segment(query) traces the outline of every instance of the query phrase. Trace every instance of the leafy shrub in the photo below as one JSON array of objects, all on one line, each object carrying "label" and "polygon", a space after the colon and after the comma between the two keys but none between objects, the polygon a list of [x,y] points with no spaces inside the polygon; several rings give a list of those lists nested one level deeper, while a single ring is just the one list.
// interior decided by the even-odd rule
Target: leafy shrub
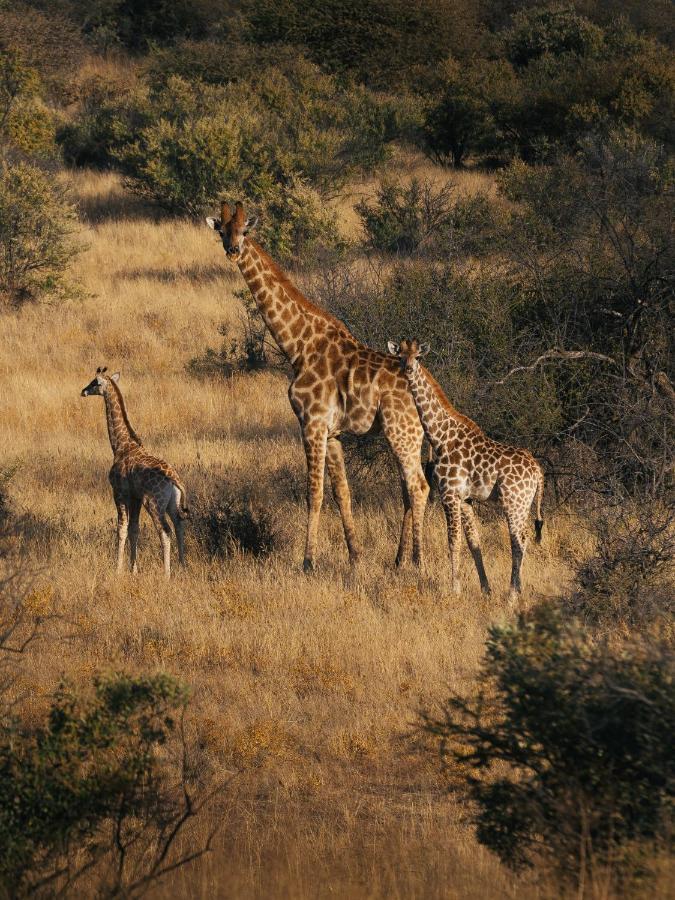
[{"label": "leafy shrub", "polygon": [[605,865],[615,877],[643,873],[648,863],[638,850],[652,847],[667,828],[675,784],[675,762],[669,737],[675,724],[672,651],[662,647],[625,645],[617,649],[595,641],[571,626],[564,626],[551,610],[546,608],[512,626],[492,626],[481,673],[481,690],[471,698],[452,695],[439,716],[425,715],[424,727],[440,741],[441,752],[456,789],[472,803],[478,840],[516,870],[543,858],[567,879],[589,883]]},{"label": "leafy shrub", "polygon": [[603,40],[603,30],[578,13],[571,4],[559,4],[551,7],[539,6],[517,12],[513,19],[513,23],[504,36],[508,57],[516,66],[524,66],[545,55],[560,56],[567,54],[579,56],[592,55],[601,51]]},{"label": "leafy shrub", "polygon": [[64,291],[64,273],[79,249],[72,237],[77,219],[74,208],[68,201],[65,191],[47,175],[35,167],[24,163],[12,165],[2,161],[0,165],[0,294],[7,302],[17,303]]},{"label": "leafy shrub", "polygon": [[413,179],[408,187],[394,181],[382,181],[376,193],[375,203],[363,200],[355,206],[361,218],[369,246],[380,251],[402,255],[421,254],[446,258],[486,252],[494,253],[497,248],[497,236],[504,219],[499,207],[483,194],[453,198],[454,187],[451,181],[436,189],[431,181]]},{"label": "leafy shrub", "polygon": [[96,876],[103,895],[137,894],[166,872],[204,851],[194,848],[175,853],[176,840],[200,807],[189,781],[180,724],[188,698],[185,688],[169,676],[135,677],[119,675],[95,681],[94,698],[87,700],[62,687],[55,699],[44,724],[31,729],[6,715],[0,729],[0,887],[9,896],[27,896],[48,885],[55,891],[72,890],[84,873]]},{"label": "leafy shrub", "polygon": [[78,107],[75,115],[59,127],[56,137],[66,163],[78,166],[89,166],[107,168],[117,165],[122,148],[133,140],[136,131],[144,125],[149,115],[146,93],[123,77],[117,78],[94,76],[85,79],[78,85]]},{"label": "leafy shrub", "polygon": [[275,524],[264,507],[256,505],[253,501],[233,494],[222,486],[211,499],[205,503],[194,518],[194,529],[198,540],[209,556],[220,558],[240,553],[249,554],[254,557],[266,557],[278,546],[279,538]]},{"label": "leafy shrub", "polygon": [[471,153],[508,156],[511,151],[512,135],[499,129],[497,111],[518,108],[520,100],[520,88],[513,70],[505,60],[478,60],[460,64],[457,60],[450,58],[444,64],[436,77],[433,93],[427,109],[422,132],[426,151],[438,164],[460,166]]},{"label": "leafy shrub", "polygon": [[0,144],[4,144],[7,149],[19,152],[24,155],[47,158],[56,154],[55,135],[55,117],[42,101],[39,95],[40,82],[36,71],[27,65],[23,57],[14,48],[2,49],[0,44]]},{"label": "leafy shrub", "polygon": [[376,206],[364,200],[355,206],[362,220],[369,245],[375,249],[392,253],[413,254],[436,239],[439,233],[449,225],[452,186],[448,183],[436,191],[431,181],[413,179],[408,187],[392,181],[382,181],[376,193]]},{"label": "leafy shrub", "polygon": [[667,623],[672,621],[675,566],[675,518],[671,509],[652,503],[636,503],[616,492],[621,501],[600,511],[592,524],[596,545],[594,554],[578,569],[575,577],[576,587],[569,601],[570,610],[589,624],[613,629],[619,626],[632,628],[643,627],[655,620]]}]

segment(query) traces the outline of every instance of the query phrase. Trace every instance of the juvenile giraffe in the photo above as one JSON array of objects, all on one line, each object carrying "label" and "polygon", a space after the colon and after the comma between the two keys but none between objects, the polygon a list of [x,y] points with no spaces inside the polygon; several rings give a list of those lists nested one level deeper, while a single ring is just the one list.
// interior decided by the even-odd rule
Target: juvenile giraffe
[{"label": "juvenile giraffe", "polygon": [[482,591],[488,595],[490,590],[484,567],[475,517],[470,504],[472,500],[498,499],[505,511],[511,540],[512,558],[510,597],[512,601],[521,591],[520,572],[526,546],[525,527],[532,501],[536,501],[535,538],[540,543],[543,524],[541,509],[544,479],[542,470],[528,450],[503,445],[487,437],[477,424],[457,411],[448,401],[439,385],[418,360],[429,351],[429,345],[406,340],[399,345],[389,341],[389,352],[399,357],[401,368],[408,381],[425,433],[433,448],[435,457],[434,470],[446,517],[452,572],[453,593],[459,593],[460,522],[478,572]]},{"label": "juvenile giraffe", "polygon": [[374,351],[357,341],[344,324],[303,296],[266,252],[247,235],[256,222],[247,221],[242,202],[236,202],[234,213],[226,202],[221,203],[221,219],[207,218],[208,225],[220,235],[227,256],[235,260],[275,341],[292,366],[293,376],[288,392],[291,406],[300,424],[308,468],[308,514],[304,563],[305,572],[314,568],[320,511],[323,498],[324,470],[327,465],[335,497],[341,516],[351,563],[356,561],[360,552],[353,521],[351,500],[339,435],[343,432],[361,435],[381,427],[397,459],[404,502],[404,515],[396,561],[398,566],[408,555],[412,532],[413,562],[422,565],[422,527],[429,489],[421,466],[421,449],[424,436],[414,404],[399,365],[386,354]]},{"label": "juvenile giraffe", "polygon": [[184,565],[184,520],[188,515],[185,489],[174,467],[145,450],[139,437],[130,424],[121,392],[118,385],[120,373],[107,374],[107,368],[98,367],[95,378],[81,391],[81,396],[100,395],[104,397],[108,431],[114,459],[109,475],[118,517],[117,533],[118,539],[117,572],[122,572],[127,534],[130,540],[130,565],[132,573],[137,573],[137,548],[141,505],[145,506],[157,530],[161,542],[165,575],[170,577],[170,530],[167,519],[167,514],[173,523],[176,534],[180,564]]}]

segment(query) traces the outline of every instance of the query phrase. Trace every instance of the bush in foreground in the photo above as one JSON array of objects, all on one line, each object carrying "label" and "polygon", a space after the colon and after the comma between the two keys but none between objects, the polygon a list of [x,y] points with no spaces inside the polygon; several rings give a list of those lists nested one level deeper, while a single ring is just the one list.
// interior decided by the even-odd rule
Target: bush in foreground
[{"label": "bush in foreground", "polygon": [[514,870],[544,859],[567,880],[589,883],[603,869],[618,880],[647,873],[648,853],[666,831],[675,791],[675,759],[671,738],[675,724],[672,650],[663,647],[633,644],[614,649],[561,622],[552,609],[540,608],[531,618],[491,629],[478,694],[471,698],[452,695],[439,716],[425,715],[424,728],[440,740],[441,753],[456,788],[473,804],[478,839]]},{"label": "bush in foreground", "polygon": [[1,896],[73,895],[83,889],[82,878],[96,882],[99,896],[136,896],[165,873],[200,855],[205,847],[177,849],[176,840],[200,806],[189,783],[181,721],[187,700],[186,688],[168,676],[130,677],[122,675],[96,681],[94,699],[86,700],[65,688],[57,695],[44,723],[32,729],[5,715],[0,731],[0,892]]}]

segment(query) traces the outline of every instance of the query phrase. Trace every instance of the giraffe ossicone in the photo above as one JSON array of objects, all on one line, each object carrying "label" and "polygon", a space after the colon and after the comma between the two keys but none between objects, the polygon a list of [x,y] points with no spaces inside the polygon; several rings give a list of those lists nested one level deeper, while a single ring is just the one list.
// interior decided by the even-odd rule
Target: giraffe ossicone
[{"label": "giraffe ossicone", "polygon": [[319,518],[324,488],[324,470],[327,466],[335,498],[340,511],[350,560],[356,562],[360,552],[353,520],[351,500],[340,439],[340,433],[365,434],[381,428],[398,462],[404,505],[404,513],[396,562],[400,565],[409,555],[411,537],[413,562],[423,564],[423,521],[429,489],[420,461],[424,434],[406,382],[395,360],[360,343],[341,322],[305,297],[272,259],[248,234],[257,220],[247,218],[242,202],[238,201],[233,208],[223,200],[220,218],[207,217],[207,225],[219,234],[227,257],[235,259],[271,335],[292,366],[293,375],[289,389],[289,401],[300,424],[307,463],[308,480],[307,487],[308,514],[304,561],[305,570],[312,570],[316,555]]},{"label": "giraffe ossicone", "polygon": [[428,352],[429,346],[414,339],[388,343],[390,353],[397,358],[410,387],[424,431],[434,451],[434,471],[446,518],[452,573],[453,592],[459,593],[459,568],[460,532],[462,527],[477,570],[483,593],[489,593],[490,589],[483,562],[479,536],[474,513],[470,504],[472,500],[499,500],[506,515],[511,542],[512,556],[510,595],[513,600],[521,591],[520,573],[526,546],[526,524],[532,502],[536,501],[535,522],[535,539],[540,542],[543,524],[541,504],[545,479],[540,466],[528,450],[504,445],[489,438],[477,424],[454,408],[430,373],[420,364],[419,359]]},{"label": "giraffe ossicone", "polygon": [[118,522],[117,571],[123,571],[125,547],[128,535],[130,546],[130,566],[132,573],[137,573],[137,549],[141,506],[145,506],[157,530],[161,542],[165,575],[169,578],[171,539],[167,516],[172,521],[176,535],[180,564],[184,566],[184,520],[188,515],[185,488],[176,471],[170,464],[146,451],[140,438],[129,422],[123,397],[119,385],[120,373],[107,374],[107,367],[99,367],[94,378],[81,392],[81,396],[100,396],[104,397],[107,427],[113,455],[113,464],[108,475],[117,511]]}]

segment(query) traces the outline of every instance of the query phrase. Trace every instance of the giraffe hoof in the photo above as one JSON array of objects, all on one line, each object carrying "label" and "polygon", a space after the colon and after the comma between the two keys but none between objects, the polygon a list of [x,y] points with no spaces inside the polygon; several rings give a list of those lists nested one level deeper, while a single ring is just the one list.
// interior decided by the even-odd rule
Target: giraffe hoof
[{"label": "giraffe hoof", "polygon": [[309,574],[314,572],[315,568],[313,560],[309,559],[305,559],[303,562],[303,569],[304,573]]}]

